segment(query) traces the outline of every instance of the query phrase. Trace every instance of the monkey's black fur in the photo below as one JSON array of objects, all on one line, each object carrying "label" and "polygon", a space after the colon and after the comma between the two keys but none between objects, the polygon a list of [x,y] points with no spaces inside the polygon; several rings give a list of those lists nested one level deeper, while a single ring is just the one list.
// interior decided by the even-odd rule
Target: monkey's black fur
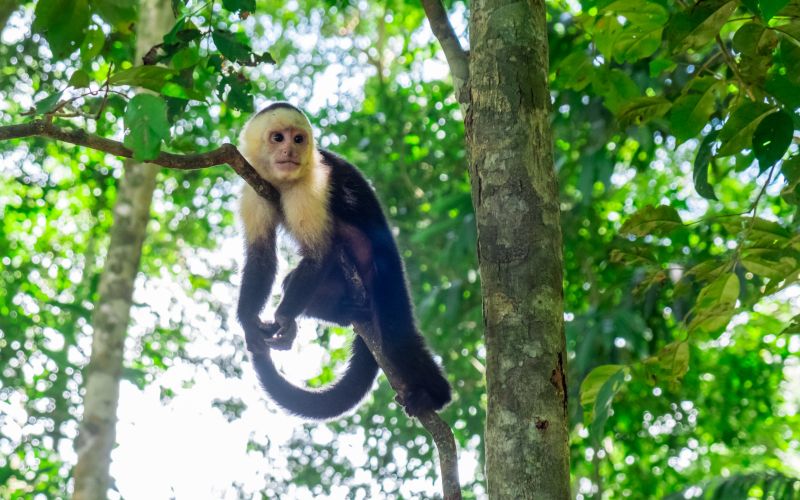
[{"label": "monkey's black fur", "polygon": [[[380,332],[383,351],[397,369],[408,390],[402,403],[409,415],[443,408],[451,399],[450,387],[416,327],[403,264],[389,226],[376,195],[362,174],[350,163],[328,151],[320,150],[324,164],[330,167],[329,182],[330,186],[329,208],[333,221],[333,240],[327,255],[318,262],[306,256],[284,282],[284,297],[276,312],[276,319],[287,318],[292,319],[301,314],[344,325],[371,320]],[[340,379],[322,390],[309,390],[292,385],[277,372],[270,357],[269,350],[253,352],[253,362],[261,384],[277,403],[290,412],[310,419],[330,419],[349,411],[368,393],[378,372],[376,361],[361,338],[356,336],[346,372]],[[275,232],[247,248],[247,260],[243,275],[239,306],[239,317],[246,331],[259,327],[257,317],[267,298],[275,275]],[[351,284],[340,266],[337,252],[342,252],[355,263],[370,301],[367,309],[357,306]],[[262,335],[273,335],[275,330],[261,325]]]}]

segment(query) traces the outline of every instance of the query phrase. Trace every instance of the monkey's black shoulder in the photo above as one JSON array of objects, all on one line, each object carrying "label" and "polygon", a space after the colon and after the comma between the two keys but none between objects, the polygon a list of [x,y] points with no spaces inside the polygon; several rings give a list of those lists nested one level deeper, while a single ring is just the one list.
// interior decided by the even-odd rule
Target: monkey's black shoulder
[{"label": "monkey's black shoulder", "polygon": [[361,171],[351,163],[336,154],[326,150],[319,149],[324,163],[330,167],[330,189],[331,211],[336,217],[359,226],[368,223],[372,225],[388,226],[386,219],[375,191]]}]

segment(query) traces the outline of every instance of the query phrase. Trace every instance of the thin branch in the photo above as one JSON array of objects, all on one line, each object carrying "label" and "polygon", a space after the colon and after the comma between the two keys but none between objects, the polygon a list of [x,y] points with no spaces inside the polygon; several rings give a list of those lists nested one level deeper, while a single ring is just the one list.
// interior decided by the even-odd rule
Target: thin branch
[{"label": "thin branch", "polygon": [[422,0],[423,7],[432,29],[441,46],[448,63],[454,82],[455,92],[459,102],[466,103],[469,96],[463,95],[462,90],[466,88],[469,78],[469,67],[468,54],[462,47],[448,18],[447,13],[441,0]]},{"label": "thin branch", "polygon": [[[457,450],[454,436],[448,424],[442,420],[436,412],[429,411],[417,417],[421,424],[428,432],[434,440],[439,456],[440,475],[442,479],[442,491],[444,500],[462,500],[458,473]],[[387,378],[391,386],[397,394],[396,400],[402,404],[408,393],[408,387],[400,376],[395,365],[383,354],[383,343],[379,333],[372,322],[353,324],[355,333],[363,339]],[[355,302],[366,304],[368,299],[360,277],[354,266],[346,254],[340,252],[338,259],[347,279],[351,282],[356,293]]]},{"label": "thin branch", "polygon": [[717,44],[722,52],[724,58],[728,66],[730,67],[744,92],[751,100],[755,100],[751,89],[745,82],[739,70],[739,68],[732,54],[728,50],[719,33],[716,37]]},{"label": "thin branch", "polygon": [[[261,177],[232,144],[224,144],[218,148],[205,153],[193,154],[177,154],[162,152],[155,158],[147,162],[164,167],[182,170],[191,170],[226,164],[230,165],[259,195],[274,202],[279,199],[279,192]],[[58,127],[48,120],[35,120],[27,123],[0,127],[0,141],[21,138],[39,136],[93,149],[126,158],[133,158],[133,152],[121,143],[88,133],[82,129],[69,130]]]}]

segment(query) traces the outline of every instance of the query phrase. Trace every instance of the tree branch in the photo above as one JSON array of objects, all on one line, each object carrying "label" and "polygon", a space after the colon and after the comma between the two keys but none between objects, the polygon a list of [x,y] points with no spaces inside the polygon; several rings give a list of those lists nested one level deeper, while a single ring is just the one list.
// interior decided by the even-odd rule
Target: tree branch
[{"label": "tree branch", "polygon": [[441,0],[422,0],[423,7],[434,34],[441,46],[447,60],[454,82],[455,93],[458,100],[462,104],[468,102],[468,96],[463,92],[467,87],[469,79],[469,58],[467,53],[462,47],[449,20],[447,13]]},{"label": "tree branch", "polygon": [[[454,436],[448,424],[442,420],[436,412],[429,411],[417,417],[421,424],[433,438],[439,454],[439,464],[442,483],[443,499],[448,500],[462,500],[458,473],[457,450]],[[402,404],[408,392],[407,386],[398,373],[396,368],[390,360],[383,354],[383,344],[379,333],[372,322],[353,324],[355,333],[363,339],[387,378],[391,386],[397,394],[396,400]],[[366,292],[359,275],[346,253],[340,252],[338,258],[347,279],[354,285],[353,289],[357,291],[356,302],[367,304]]]},{"label": "tree branch", "polygon": [[[148,162],[164,167],[183,170],[191,170],[226,164],[230,165],[259,195],[273,202],[279,200],[279,193],[275,188],[261,177],[232,144],[227,143],[214,150],[204,153],[182,155],[163,152]],[[39,136],[93,149],[126,158],[133,158],[133,152],[121,143],[88,133],[82,129],[69,130],[58,127],[48,120],[35,120],[27,123],[0,127],[0,141],[21,138]]]}]

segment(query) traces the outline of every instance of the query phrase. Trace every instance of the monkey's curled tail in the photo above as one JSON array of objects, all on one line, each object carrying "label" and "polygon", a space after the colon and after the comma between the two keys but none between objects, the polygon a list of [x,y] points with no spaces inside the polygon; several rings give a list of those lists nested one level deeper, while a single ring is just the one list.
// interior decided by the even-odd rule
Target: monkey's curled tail
[{"label": "monkey's curled tail", "polygon": [[327,387],[317,390],[305,389],[291,384],[276,370],[269,351],[253,354],[252,358],[254,367],[261,385],[272,399],[280,406],[289,412],[308,419],[324,420],[338,417],[355,407],[368,393],[378,372],[378,365],[363,340],[357,335],[353,343],[352,352],[346,371],[339,379]]}]

